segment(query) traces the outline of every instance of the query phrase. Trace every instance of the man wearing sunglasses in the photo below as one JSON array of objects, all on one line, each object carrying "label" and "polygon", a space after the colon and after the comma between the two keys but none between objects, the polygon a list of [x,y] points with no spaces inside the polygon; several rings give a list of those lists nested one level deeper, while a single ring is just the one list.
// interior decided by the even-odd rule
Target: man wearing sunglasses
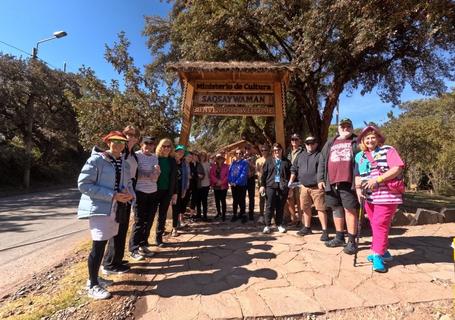
[{"label": "man wearing sunglasses", "polygon": [[[336,235],[334,239],[325,242],[326,247],[344,247],[343,251],[347,254],[355,254],[357,250],[355,239],[357,231],[357,210],[359,206],[355,190],[354,176],[353,172],[355,155],[359,150],[356,137],[353,133],[353,127],[351,119],[345,118],[340,121],[337,135],[333,138],[328,140],[321,151],[320,161],[321,165],[318,166],[318,185],[320,189],[325,191],[325,195],[326,205],[332,209],[336,231]],[[345,224],[346,224],[348,235],[348,242],[345,241]]]},{"label": "man wearing sunglasses", "polygon": [[304,140],[305,148],[298,156],[292,165],[290,183],[291,185],[297,177],[301,185],[300,188],[300,202],[303,212],[302,221],[303,225],[302,229],[297,232],[298,235],[303,236],[312,234],[311,227],[312,209],[310,208],[314,205],[315,209],[317,210],[322,229],[321,241],[328,241],[329,239],[327,231],[327,219],[324,195],[324,191],[318,188],[317,174],[320,158],[320,154],[318,150],[318,146],[317,139],[313,136],[309,136]]},{"label": "man wearing sunglasses", "polygon": [[236,221],[238,218],[237,211],[240,206],[240,216],[242,223],[246,223],[248,219],[245,214],[246,208],[246,202],[245,200],[247,188],[249,165],[248,161],[243,159],[244,154],[243,150],[239,148],[235,150],[234,160],[230,166],[228,176],[228,182],[231,187],[232,196],[233,198],[233,215],[231,220],[232,222]]}]

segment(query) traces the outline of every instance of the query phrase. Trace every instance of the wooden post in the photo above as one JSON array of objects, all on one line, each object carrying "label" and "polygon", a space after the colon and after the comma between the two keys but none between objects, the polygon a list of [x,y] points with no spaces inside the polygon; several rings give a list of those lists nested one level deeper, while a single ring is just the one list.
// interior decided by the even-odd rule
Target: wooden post
[{"label": "wooden post", "polygon": [[275,113],[275,128],[276,142],[280,143],[285,151],[286,148],[285,143],[284,126],[283,107],[281,82],[274,82],[274,91]]},{"label": "wooden post", "polygon": [[185,79],[184,96],[182,102],[182,110],[183,118],[181,132],[180,136],[179,143],[187,146],[189,142],[189,138],[192,122],[192,113],[193,103],[194,87],[193,83]]}]

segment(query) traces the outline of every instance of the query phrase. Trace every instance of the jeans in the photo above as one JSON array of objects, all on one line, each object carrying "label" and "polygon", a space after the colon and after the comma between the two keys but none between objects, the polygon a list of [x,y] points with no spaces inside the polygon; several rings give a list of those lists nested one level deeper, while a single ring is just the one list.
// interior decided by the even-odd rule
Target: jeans
[{"label": "jeans", "polygon": [[201,216],[201,210],[202,212],[204,217],[207,218],[208,206],[208,195],[210,187],[208,186],[206,187],[202,187],[197,190],[198,195],[197,200],[197,216]]},{"label": "jeans", "polygon": [[217,210],[217,214],[223,216],[224,218],[226,211],[226,203],[227,189],[215,189],[214,191],[216,208]]},{"label": "jeans", "polygon": [[144,193],[140,191],[136,191],[135,221],[133,226],[130,240],[129,251],[132,252],[138,251],[139,247],[147,245],[147,241],[148,237],[147,234],[148,226],[152,224],[155,216],[156,208],[158,203],[156,198],[157,196],[157,192],[151,193]]},{"label": "jeans", "polygon": [[[157,228],[156,237],[157,242],[162,242],[162,237],[164,233],[165,229],[165,225],[166,221],[167,213],[170,203],[172,195],[170,195],[169,190],[159,190],[158,189],[157,194],[158,214],[158,224]],[[155,211],[156,213],[156,208]]]},{"label": "jeans", "polygon": [[253,215],[254,214],[255,200],[256,185],[255,180],[255,176],[248,178],[247,186],[247,190],[249,201],[249,215]]},{"label": "jeans", "polygon": [[233,200],[233,215],[237,217],[237,212],[239,206],[240,208],[240,216],[244,216],[246,209],[246,202],[245,200],[247,187],[245,186],[241,186],[235,185],[237,186],[232,186],[231,189]]},{"label": "jeans", "polygon": [[266,201],[267,199],[265,214],[265,225],[270,226],[273,215],[275,212],[275,222],[277,226],[282,225],[283,221],[283,213],[284,207],[286,203],[288,191],[284,191],[278,188],[274,188],[266,187]]}]

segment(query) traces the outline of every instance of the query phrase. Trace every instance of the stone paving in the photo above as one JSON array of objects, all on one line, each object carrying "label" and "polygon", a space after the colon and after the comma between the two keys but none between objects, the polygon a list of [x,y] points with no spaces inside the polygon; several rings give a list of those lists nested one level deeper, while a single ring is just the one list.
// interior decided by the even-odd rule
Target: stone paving
[{"label": "stone paving", "polygon": [[350,308],[356,308],[408,302],[413,303],[453,298],[454,270],[453,252],[450,245],[455,228],[455,223],[418,226],[403,228],[393,227],[389,248],[395,260],[389,264],[389,273],[381,274],[373,272],[370,263],[365,262],[371,238],[367,236],[362,237],[357,266],[353,267],[353,257],[343,253],[341,248],[326,248],[319,238],[319,232],[303,237],[297,236],[295,229],[283,234],[276,231],[268,235],[262,234],[262,227],[251,222],[243,225],[239,222],[194,223],[178,237],[168,239],[169,245],[160,249],[155,257],[144,261],[131,263],[135,275],[121,281],[122,289],[116,291],[115,286],[110,290],[114,294],[135,294],[141,296],[137,304],[136,316],[140,319],[232,319],[290,317]]}]

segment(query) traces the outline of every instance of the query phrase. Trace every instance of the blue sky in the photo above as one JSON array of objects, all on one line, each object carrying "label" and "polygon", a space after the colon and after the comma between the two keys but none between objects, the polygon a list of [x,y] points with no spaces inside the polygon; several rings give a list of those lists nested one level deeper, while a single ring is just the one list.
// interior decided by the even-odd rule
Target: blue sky
[{"label": "blue sky", "polygon": [[[68,71],[75,72],[83,65],[92,67],[100,78],[108,82],[112,79],[119,79],[118,75],[104,59],[105,44],[112,45],[120,31],[124,31],[131,42],[130,51],[135,60],[136,65],[141,67],[151,61],[151,57],[145,43],[147,39],[141,35],[144,24],[144,15],[154,15],[167,16],[171,7],[166,1],[152,0],[88,0],[68,1],[46,0],[0,0],[0,52],[26,57],[27,55],[2,43],[5,42],[29,53],[39,40],[49,37],[54,31],[63,30],[69,33],[67,37],[50,41],[40,44],[38,56],[55,68],[63,69],[63,65],[66,61]],[[363,121],[383,122],[387,120],[387,112],[391,109],[390,105],[382,103],[375,92],[362,97],[357,91],[350,95],[345,94],[341,97],[339,106],[341,118],[350,117],[354,122],[355,127],[363,127]],[[402,101],[424,98],[406,87],[402,95]],[[455,85],[450,82],[449,87]]]}]

